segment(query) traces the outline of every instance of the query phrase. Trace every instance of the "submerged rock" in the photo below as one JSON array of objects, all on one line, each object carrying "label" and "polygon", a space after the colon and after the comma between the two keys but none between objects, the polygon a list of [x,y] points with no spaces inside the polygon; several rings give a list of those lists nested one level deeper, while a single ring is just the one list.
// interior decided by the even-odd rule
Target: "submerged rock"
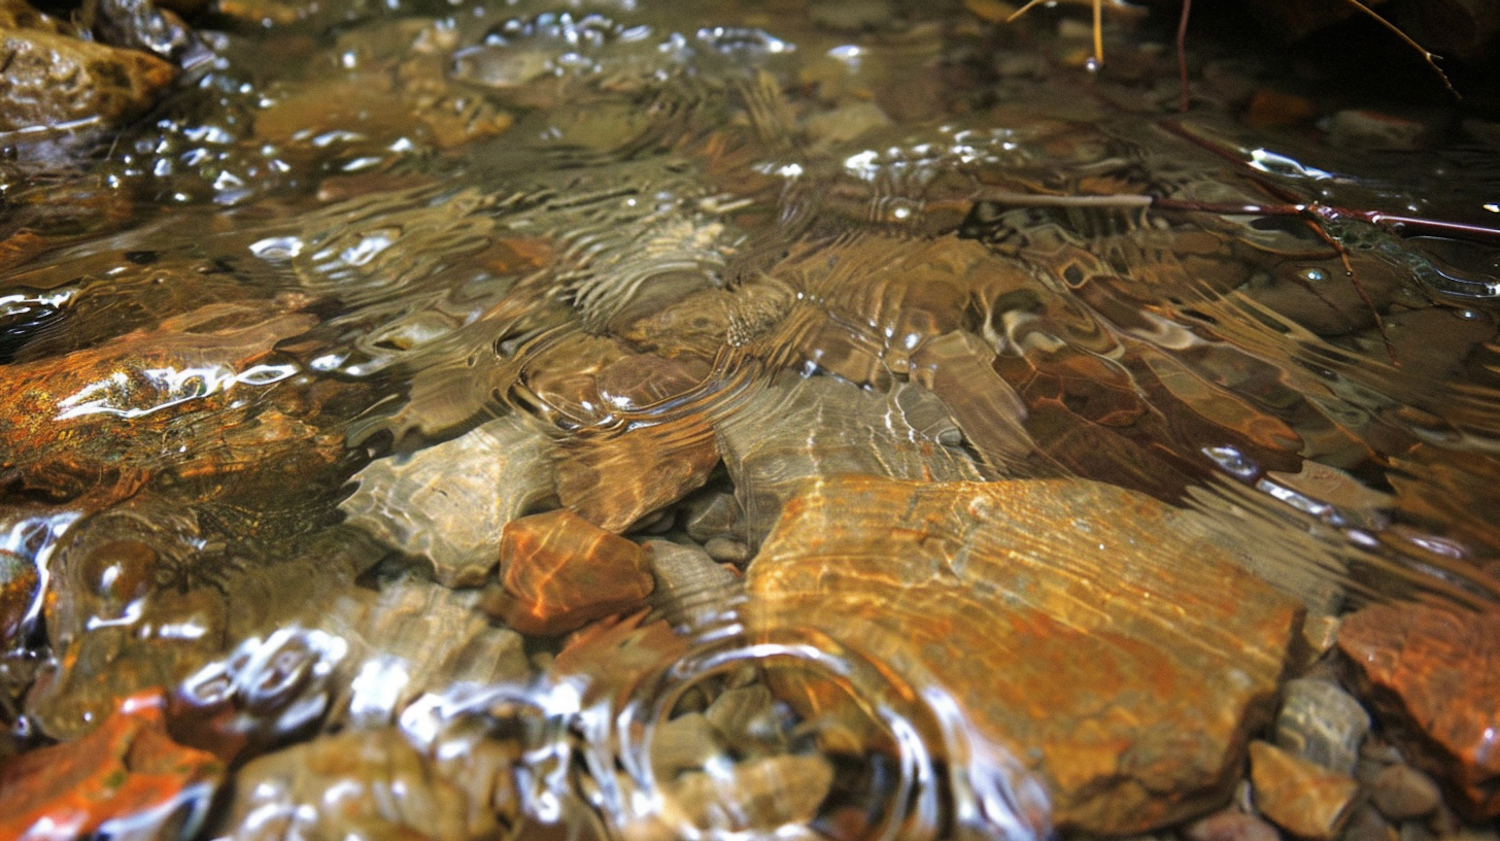
[{"label": "submerged rock", "polygon": [[1500,660],[1500,611],[1464,612],[1457,609],[1419,604],[1371,605],[1346,618],[1339,630],[1338,646],[1354,663],[1362,692],[1411,759],[1446,782],[1466,812],[1481,817],[1500,816],[1500,750],[1495,749],[1500,728],[1500,710],[1495,703],[1500,694],[1500,674],[1493,665]]},{"label": "submerged rock", "polygon": [[1327,841],[1336,838],[1351,816],[1359,790],[1359,784],[1347,775],[1331,772],[1320,766],[1261,740],[1250,744],[1251,777],[1256,804],[1272,821],[1297,837]]},{"label": "submerged rock", "polygon": [[1145,831],[1198,813],[1228,797],[1249,730],[1268,720],[1287,648],[1300,622],[1300,606],[1240,569],[1226,552],[1178,527],[1173,510],[1143,495],[1084,480],[920,484],[861,475],[808,480],[792,496],[748,572],[747,591],[776,617],[789,617],[837,632],[843,620],[875,622],[911,643],[897,651],[877,652],[893,669],[914,661],[954,694],[979,731],[1003,744],[1047,785],[1058,830],[1117,835]]},{"label": "submerged rock", "polygon": [[235,797],[225,823],[225,837],[235,839],[332,838],[358,837],[426,839],[445,841],[496,837],[502,829],[488,803],[470,795],[469,785],[479,788],[483,781],[455,779],[440,771],[396,729],[359,730],[354,729],[294,746],[250,761],[238,774]]},{"label": "submerged rock", "polygon": [[176,744],[167,733],[164,698],[159,690],[126,698],[92,733],[77,740],[11,757],[0,764],[0,837],[72,840],[88,837],[187,837],[193,835],[205,814],[225,767],[213,754]]},{"label": "submerged rock", "polygon": [[352,523],[400,550],[429,561],[438,580],[449,587],[476,586],[485,582],[497,563],[496,547],[502,529],[526,510],[555,493],[551,469],[552,441],[522,414],[513,414],[488,422],[455,439],[431,446],[408,456],[394,456],[371,463],[353,477],[360,487],[340,505]]},{"label": "submerged rock", "polygon": [[525,633],[558,634],[579,628],[590,621],[621,612],[643,604],[655,586],[642,548],[633,542],[597,528],[570,511],[557,511],[518,519],[505,527],[500,546],[502,594],[486,606],[512,627]]},{"label": "submerged rock", "polygon": [[786,503],[798,491],[804,479],[849,474],[867,474],[897,479],[945,481],[986,479],[986,471],[956,444],[962,439],[940,400],[920,386],[899,384],[887,394],[874,393],[833,377],[798,377],[792,374],[743,400],[717,427],[721,448],[744,513],[744,533],[754,545],[770,530]]}]

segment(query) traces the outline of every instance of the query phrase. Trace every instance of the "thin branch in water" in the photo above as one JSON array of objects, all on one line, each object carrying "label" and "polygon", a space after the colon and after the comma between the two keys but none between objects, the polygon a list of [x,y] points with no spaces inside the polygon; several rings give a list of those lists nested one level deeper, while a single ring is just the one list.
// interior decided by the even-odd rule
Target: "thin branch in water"
[{"label": "thin branch in water", "polygon": [[1450,93],[1456,98],[1462,98],[1453,86],[1446,74],[1436,62],[1440,57],[1427,50],[1403,31],[1367,6],[1360,0],[1347,0],[1347,2],[1366,15],[1372,18],[1406,44],[1422,55],[1425,62],[1437,75]]}]

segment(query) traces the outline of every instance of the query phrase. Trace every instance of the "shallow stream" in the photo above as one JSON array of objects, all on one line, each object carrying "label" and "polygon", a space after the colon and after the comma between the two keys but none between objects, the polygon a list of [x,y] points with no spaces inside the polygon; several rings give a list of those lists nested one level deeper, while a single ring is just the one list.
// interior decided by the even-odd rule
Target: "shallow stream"
[{"label": "shallow stream", "polygon": [[[1092,73],[1086,9],[1040,9],[1002,26],[987,2],[409,2],[225,0],[197,25],[208,55],[148,116],[80,151],[68,132],[10,134],[0,245],[0,663],[1,778],[37,837],[816,839],[1109,837],[1174,832],[1192,840],[1286,836],[1414,841],[1487,832],[1500,808],[1500,461],[1500,127],[1440,104],[1391,114],[1337,94],[1301,98],[1323,121],[1263,99],[1289,83],[1274,57],[1190,41],[1191,106],[1182,113],[1169,21],[1109,19],[1105,67]],[[29,785],[41,765],[108,777],[89,817]],[[1392,806],[1394,778],[1436,800]]]}]

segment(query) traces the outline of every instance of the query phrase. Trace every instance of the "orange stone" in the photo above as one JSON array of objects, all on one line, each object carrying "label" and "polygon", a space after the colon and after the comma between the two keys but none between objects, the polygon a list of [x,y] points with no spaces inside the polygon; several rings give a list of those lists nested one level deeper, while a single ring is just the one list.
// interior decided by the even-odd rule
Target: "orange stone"
[{"label": "orange stone", "polygon": [[109,836],[154,837],[185,817],[190,821],[181,835],[193,835],[192,820],[201,818],[225,769],[212,754],[176,744],[167,734],[162,693],[155,691],[130,696],[93,732],[77,740],[21,754],[0,762],[0,838],[73,839],[96,833]]},{"label": "orange stone", "polygon": [[562,510],[516,519],[504,527],[500,552],[502,596],[493,607],[507,624],[524,633],[559,634],[574,630],[591,621],[639,606],[655,587],[643,549],[635,543],[594,526],[571,511]]},{"label": "orange stone", "polygon": [[1048,788],[1056,829],[1106,835],[1139,833],[1199,814],[1222,802],[1238,775],[1248,732],[1269,718],[1288,645],[1300,623],[1301,607],[1237,565],[1231,555],[1194,534],[1182,513],[1142,494],[1083,480],[927,483],[844,476],[809,481],[790,502],[747,573],[747,588],[761,622],[818,627],[856,649],[867,643],[856,629],[873,624],[891,632],[893,650],[866,652],[896,670],[913,663],[950,691],[981,733],[1009,749]]},{"label": "orange stone", "polygon": [[1449,789],[1460,796],[1458,804],[1473,817],[1491,818],[1500,815],[1500,667],[1500,609],[1477,612],[1412,603],[1397,605],[1371,605],[1346,618],[1339,629],[1338,646],[1357,666],[1362,692],[1410,758],[1450,784]]}]

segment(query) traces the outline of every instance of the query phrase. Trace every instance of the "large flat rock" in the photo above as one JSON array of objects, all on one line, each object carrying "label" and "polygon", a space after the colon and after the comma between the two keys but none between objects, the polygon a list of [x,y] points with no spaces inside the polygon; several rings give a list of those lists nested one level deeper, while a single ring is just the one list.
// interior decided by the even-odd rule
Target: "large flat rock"
[{"label": "large flat rock", "polygon": [[820,626],[837,635],[842,623],[876,623],[910,646],[873,654],[898,670],[913,662],[949,689],[982,733],[1007,747],[1050,791],[1056,828],[1111,835],[1142,832],[1204,811],[1223,800],[1242,767],[1247,732],[1268,718],[1301,607],[1236,565],[1228,553],[1185,530],[1182,513],[1142,494],[1084,480],[922,483],[863,476],[810,479],[791,500],[748,571],[747,588],[755,599],[779,607],[764,613]]}]

